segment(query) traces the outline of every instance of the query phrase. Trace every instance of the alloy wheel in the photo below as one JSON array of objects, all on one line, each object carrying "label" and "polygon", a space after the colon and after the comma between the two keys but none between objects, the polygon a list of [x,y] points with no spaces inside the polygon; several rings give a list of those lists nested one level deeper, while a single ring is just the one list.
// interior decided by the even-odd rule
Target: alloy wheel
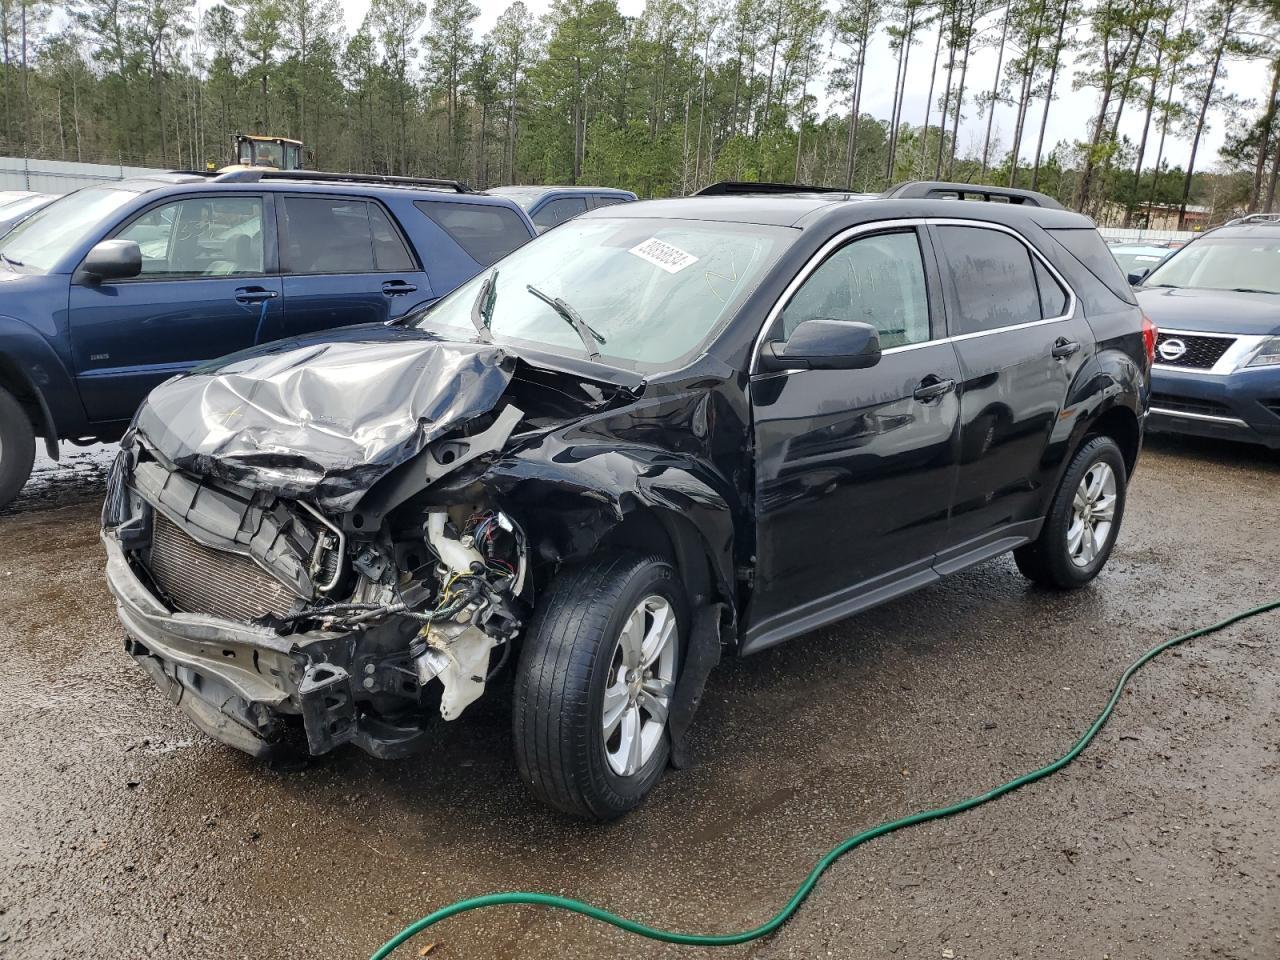
[{"label": "alloy wheel", "polygon": [[606,760],[617,776],[628,777],[637,774],[651,758],[661,741],[674,689],[678,631],[675,611],[664,597],[654,594],[642,599],[629,614],[622,627],[611,659],[601,718]]},{"label": "alloy wheel", "polygon": [[1115,472],[1108,463],[1100,461],[1093,464],[1084,474],[1073,498],[1071,521],[1067,531],[1067,549],[1073,563],[1081,567],[1088,566],[1105,548],[1111,535],[1117,501],[1117,478]]}]

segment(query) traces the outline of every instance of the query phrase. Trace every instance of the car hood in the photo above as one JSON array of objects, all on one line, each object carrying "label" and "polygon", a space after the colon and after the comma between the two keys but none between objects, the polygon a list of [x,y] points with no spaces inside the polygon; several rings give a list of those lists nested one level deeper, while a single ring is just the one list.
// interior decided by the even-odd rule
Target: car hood
[{"label": "car hood", "polygon": [[1178,330],[1244,334],[1280,334],[1280,295],[1185,288],[1140,288],[1136,291],[1139,304],[1158,327]]},{"label": "car hood", "polygon": [[156,453],[182,470],[295,499],[305,497],[332,513],[350,510],[370,486],[442,435],[496,408],[513,375],[516,357],[496,344],[446,340],[416,330],[375,325],[271,344],[206,364],[156,387],[140,410],[133,429]]}]

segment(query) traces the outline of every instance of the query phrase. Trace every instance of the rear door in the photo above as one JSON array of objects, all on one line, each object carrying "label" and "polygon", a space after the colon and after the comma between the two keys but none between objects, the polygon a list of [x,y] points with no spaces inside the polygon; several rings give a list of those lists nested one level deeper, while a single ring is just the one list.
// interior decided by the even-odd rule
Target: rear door
[{"label": "rear door", "polygon": [[280,278],[275,275],[273,221],[263,195],[220,192],[163,201],[122,224],[113,237],[137,242],[142,252],[142,272],[136,278],[98,283],[74,283],[70,289],[70,331],[77,383],[86,409],[95,423],[129,419],[154,385],[199,363],[281,335],[283,314]]},{"label": "rear door", "polygon": [[949,220],[931,226],[947,299],[948,328],[962,372],[960,458],[948,549],[938,562],[942,573],[974,559],[974,554],[1001,552],[1019,538],[1032,534],[1060,466],[1047,457],[1055,432],[1070,431],[1067,391],[1094,348],[1092,333],[1066,283],[1018,232],[997,225]]},{"label": "rear door", "polygon": [[930,565],[945,539],[956,471],[959,367],[953,345],[946,340],[936,272],[929,268],[928,239],[916,226],[857,231],[813,258],[765,338],[782,341],[802,321],[815,318],[869,322],[880,329],[883,355],[874,367],[858,370],[802,370],[754,374],[751,382],[756,454],[756,578],[748,620],[747,649],[757,649],[936,578]]},{"label": "rear door", "polygon": [[374,198],[281,193],[276,196],[287,333],[293,336],[357,323],[382,322],[396,318],[431,296],[429,280],[390,214]]}]

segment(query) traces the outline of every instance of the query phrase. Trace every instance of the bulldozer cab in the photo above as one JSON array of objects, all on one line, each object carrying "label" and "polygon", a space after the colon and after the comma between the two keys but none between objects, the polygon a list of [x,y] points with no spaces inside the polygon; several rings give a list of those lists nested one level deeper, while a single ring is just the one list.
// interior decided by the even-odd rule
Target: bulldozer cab
[{"label": "bulldozer cab", "polygon": [[303,169],[303,145],[300,141],[286,138],[237,134],[233,139],[233,157],[232,166],[221,171],[261,168],[273,169],[282,171]]}]

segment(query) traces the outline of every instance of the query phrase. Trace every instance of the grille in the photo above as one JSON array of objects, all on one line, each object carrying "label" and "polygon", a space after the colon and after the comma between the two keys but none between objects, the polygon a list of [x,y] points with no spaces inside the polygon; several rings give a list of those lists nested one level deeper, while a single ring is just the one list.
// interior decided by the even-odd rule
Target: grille
[{"label": "grille", "polygon": [[1175,412],[1224,417],[1234,417],[1232,410],[1228,407],[1215,401],[1178,397],[1157,393],[1152,393],[1150,402],[1151,406]]},{"label": "grille", "polygon": [[1261,401],[1262,405],[1271,413],[1280,418],[1280,397]]},{"label": "grille", "polygon": [[[1166,366],[1206,369],[1212,368],[1231,346],[1236,338],[1203,336],[1160,332],[1158,336],[1155,362]],[[1160,351],[1160,346],[1171,340],[1180,341],[1186,348],[1185,352],[1175,359],[1167,359]]]},{"label": "grille", "polygon": [[204,614],[245,622],[269,614],[281,615],[291,611],[297,598],[282,584],[245,557],[209,548],[197,542],[157,511],[154,515],[153,538],[149,569],[156,583],[178,611]]}]

